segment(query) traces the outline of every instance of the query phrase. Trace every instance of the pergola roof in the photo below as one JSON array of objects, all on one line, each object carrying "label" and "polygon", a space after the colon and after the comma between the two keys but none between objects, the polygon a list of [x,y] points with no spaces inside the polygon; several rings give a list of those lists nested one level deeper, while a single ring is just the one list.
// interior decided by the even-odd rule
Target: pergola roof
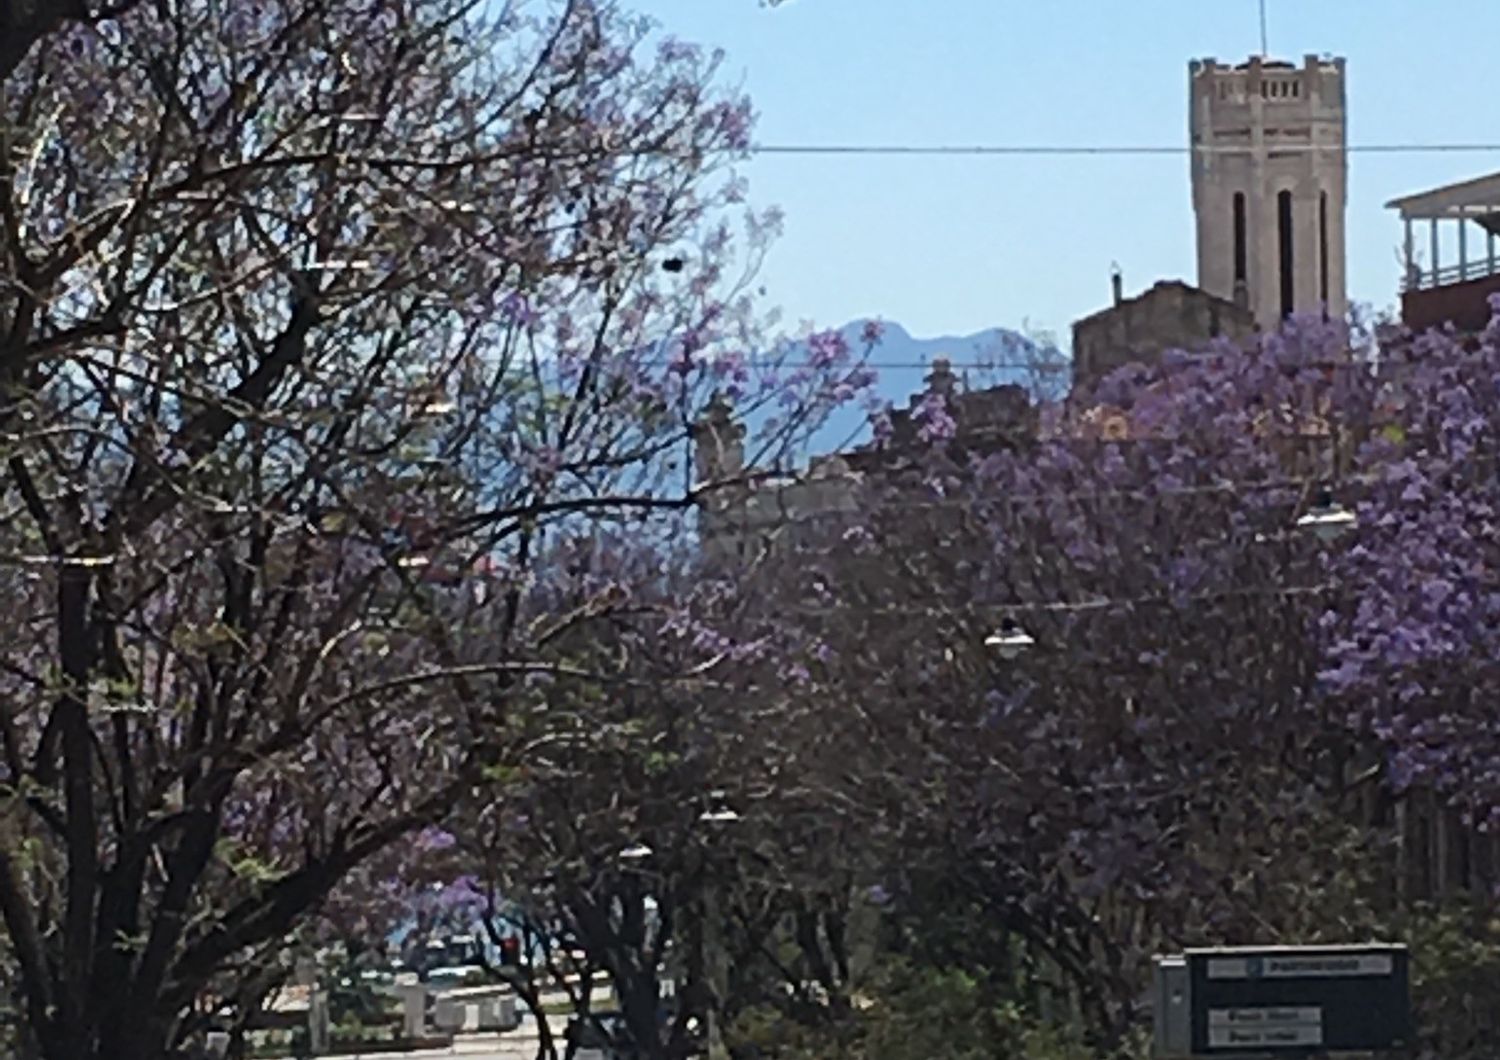
[{"label": "pergola roof", "polygon": [[1399,210],[1403,220],[1433,220],[1466,219],[1474,221],[1490,231],[1500,234],[1500,172],[1393,199],[1386,204],[1387,208]]}]

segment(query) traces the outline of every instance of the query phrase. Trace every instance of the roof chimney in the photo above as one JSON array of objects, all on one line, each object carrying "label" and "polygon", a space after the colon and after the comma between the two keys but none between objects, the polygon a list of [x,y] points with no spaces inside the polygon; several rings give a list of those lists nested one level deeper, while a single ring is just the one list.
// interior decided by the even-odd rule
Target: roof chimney
[{"label": "roof chimney", "polygon": [[1113,305],[1118,306],[1123,302],[1123,277],[1121,269],[1118,263],[1112,263],[1111,270],[1111,280],[1113,299]]}]

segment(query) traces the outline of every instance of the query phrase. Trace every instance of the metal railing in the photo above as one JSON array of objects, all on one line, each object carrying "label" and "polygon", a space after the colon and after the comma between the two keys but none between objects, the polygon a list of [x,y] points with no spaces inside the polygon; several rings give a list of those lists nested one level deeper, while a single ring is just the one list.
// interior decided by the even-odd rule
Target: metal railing
[{"label": "metal railing", "polygon": [[1493,257],[1486,255],[1475,260],[1441,267],[1435,270],[1412,270],[1401,286],[1403,291],[1425,290],[1453,285],[1500,275],[1500,255]]}]

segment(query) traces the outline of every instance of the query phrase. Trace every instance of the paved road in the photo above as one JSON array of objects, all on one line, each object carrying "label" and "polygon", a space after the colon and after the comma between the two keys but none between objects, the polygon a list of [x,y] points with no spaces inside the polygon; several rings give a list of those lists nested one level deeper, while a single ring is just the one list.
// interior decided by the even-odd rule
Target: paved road
[{"label": "paved road", "polygon": [[[535,1026],[528,1018],[519,1029],[501,1034],[465,1035],[459,1037],[451,1047],[430,1050],[365,1052],[356,1054],[340,1054],[341,1060],[352,1057],[356,1060],[439,1060],[443,1058],[456,1057],[466,1060],[533,1060],[537,1055],[539,1040]],[[560,1051],[561,1039],[567,1021],[567,1017],[551,1017],[548,1022]]]},{"label": "paved road", "polygon": [[[354,1060],[439,1060],[446,1057],[456,1057],[465,1060],[535,1060],[539,1044],[539,1036],[531,1013],[522,1008],[522,1024],[517,1030],[500,1033],[461,1034],[449,1048],[418,1051],[377,1051],[339,1055]],[[549,1016],[548,1023],[560,1056],[562,1052],[562,1039],[569,1017],[565,1014]],[[549,990],[542,993],[541,1002],[549,1007],[567,1000],[568,995],[560,990]],[[591,1060],[589,1050],[578,1053],[578,1060]]]}]

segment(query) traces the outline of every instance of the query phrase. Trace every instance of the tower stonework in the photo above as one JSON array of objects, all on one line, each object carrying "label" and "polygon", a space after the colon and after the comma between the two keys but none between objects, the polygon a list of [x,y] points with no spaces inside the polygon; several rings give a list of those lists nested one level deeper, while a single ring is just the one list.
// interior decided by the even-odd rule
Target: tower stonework
[{"label": "tower stonework", "polygon": [[1197,234],[1198,285],[1205,291],[1248,308],[1261,328],[1274,328],[1285,315],[1324,312],[1341,318],[1347,310],[1345,271],[1345,218],[1347,178],[1345,60],[1306,56],[1302,66],[1256,58],[1235,67],[1207,59],[1190,62],[1192,185]]}]

